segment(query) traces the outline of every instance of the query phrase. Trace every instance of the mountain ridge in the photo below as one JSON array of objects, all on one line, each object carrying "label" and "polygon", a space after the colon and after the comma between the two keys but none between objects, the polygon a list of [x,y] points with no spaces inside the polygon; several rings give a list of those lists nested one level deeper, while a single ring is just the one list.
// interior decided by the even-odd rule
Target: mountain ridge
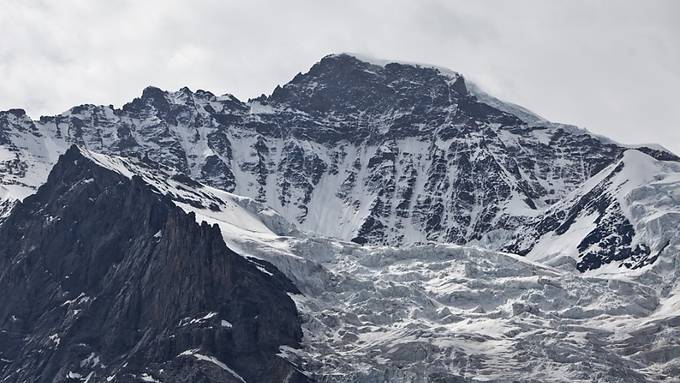
[{"label": "mountain ridge", "polygon": [[[533,116],[533,120],[549,123],[547,119],[517,104],[499,99],[489,94],[481,87],[468,79],[462,74],[451,69],[433,64],[398,60],[381,59],[364,54],[351,52],[341,52],[327,54],[321,59],[344,57],[352,58],[371,65],[382,66],[392,64],[437,70],[443,75],[460,77],[465,82],[467,91],[478,96],[487,96],[479,99],[488,98],[484,102],[496,108],[499,104],[506,104],[510,108],[517,107],[522,109],[525,113]],[[193,91],[185,85],[176,91],[165,90],[155,85],[147,85],[138,98],[144,98],[145,94],[166,95],[170,94],[187,93],[207,95],[222,99],[229,99],[238,104],[248,104],[270,98],[272,94],[249,98],[244,101],[229,92],[218,95],[210,90],[199,88]],[[638,146],[642,146],[661,151],[665,151],[676,155],[658,143],[632,144],[623,144],[610,138],[570,124],[556,123],[556,125],[578,129],[590,135],[609,140],[617,144],[634,148]],[[79,104],[64,111],[58,115],[66,114],[75,109],[87,107],[108,108],[115,110],[124,110],[126,106],[131,104],[135,101],[130,101],[122,104],[117,108],[110,104],[95,104],[89,103]],[[0,110],[0,113],[12,114],[18,117],[29,116],[23,108],[10,108],[5,110]],[[35,123],[44,118],[49,118],[56,115],[42,115],[37,119],[28,118]],[[271,93],[282,86],[277,85]],[[301,71],[295,77],[302,75]],[[319,64],[317,61],[312,67]]]},{"label": "mountain ridge", "polygon": [[196,222],[195,214],[182,212],[168,197],[136,175],[125,175],[97,163],[73,146],[59,158],[47,181],[37,192],[15,206],[0,227],[4,245],[0,252],[0,286],[13,293],[4,296],[0,317],[1,359],[0,376],[11,381],[64,382],[97,380],[126,382],[161,379],[176,382],[216,382],[275,381],[308,382],[307,378],[278,355],[280,346],[298,347],[302,334],[295,306],[287,294],[298,292],[287,279],[273,269],[266,271],[228,249],[217,226]]},{"label": "mountain ridge", "polygon": [[[252,198],[273,208],[300,229],[366,244],[405,244],[431,241],[475,245],[497,249],[508,246],[513,233],[618,159],[629,148],[570,126],[539,120],[527,121],[524,112],[517,116],[485,103],[469,89],[461,75],[429,67],[395,63],[377,65],[346,55],[330,55],[268,95],[243,102],[230,95],[217,96],[205,91],[191,92],[187,87],[171,93],[149,86],[139,97],[118,109],[88,105],[75,107],[62,114],[33,121],[20,111],[0,113],[0,177],[6,199],[28,194],[44,179],[57,154],[73,143],[104,153],[146,159],[170,167],[211,186]],[[673,153],[652,146],[636,148],[659,160],[679,161]]]}]

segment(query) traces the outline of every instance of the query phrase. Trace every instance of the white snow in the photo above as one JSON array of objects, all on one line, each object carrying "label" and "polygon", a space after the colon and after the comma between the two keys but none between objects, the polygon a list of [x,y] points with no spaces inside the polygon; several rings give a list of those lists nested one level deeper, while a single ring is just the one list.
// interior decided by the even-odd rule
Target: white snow
[{"label": "white snow", "polygon": [[53,334],[48,337],[50,341],[52,341],[57,348],[60,344],[61,340],[59,335],[55,333],[56,334]]},{"label": "white snow", "polygon": [[273,276],[273,274],[265,269],[265,268],[259,265],[256,265],[256,268],[261,272],[267,275],[272,276]]},{"label": "white snow", "polygon": [[237,373],[232,369],[225,364],[214,357],[205,355],[198,353],[199,349],[192,349],[182,352],[177,356],[191,356],[199,360],[208,362],[213,364],[217,366],[226,371],[241,382],[246,383],[246,381]]},{"label": "white snow", "polygon": [[194,324],[202,323],[217,316],[219,314],[216,312],[209,312],[209,313],[203,316],[204,317],[192,318],[188,317],[181,320],[178,326],[179,327]]},{"label": "white snow", "polygon": [[275,109],[268,105],[266,105],[256,101],[253,101],[249,103],[250,109],[250,113],[255,114],[271,114],[276,112]]},{"label": "white snow", "polygon": [[[650,247],[652,252],[658,252],[664,247],[668,247],[672,252],[680,243],[680,233],[678,229],[680,222],[680,206],[677,202],[680,195],[680,164],[673,162],[659,161],[640,151],[632,149],[624,152],[621,160],[607,167],[588,180],[558,203],[552,206],[548,211],[567,211],[585,195],[604,184],[604,189],[599,193],[606,196],[617,203],[626,219],[633,225],[635,232],[632,245],[643,243]],[[594,211],[591,215],[579,215],[566,233],[558,235],[553,232],[548,233],[538,239],[535,246],[527,256],[531,259],[554,265],[562,263],[565,257],[578,259],[577,245],[595,228],[595,220],[599,213]],[[623,272],[635,275],[640,272],[620,268],[621,262],[613,262],[589,273],[591,274],[612,276]]]},{"label": "white snow", "polygon": [[161,383],[160,381],[154,378],[154,377],[147,373],[142,373],[144,374],[140,375],[140,379],[145,382]]},{"label": "white snow", "polygon": [[583,239],[588,234],[596,227],[595,222],[596,215],[579,217],[571,226],[566,233],[559,235],[551,233],[545,236],[541,237],[532,250],[527,256],[528,259],[549,264],[559,264],[563,257],[569,257],[575,259],[579,257],[577,246]]},{"label": "white snow", "polygon": [[437,69],[440,73],[454,79],[460,77],[460,74],[450,69],[443,67],[431,64],[422,63],[398,60],[380,59],[366,54],[345,52],[330,56],[346,55],[351,56],[361,61],[366,62],[370,64],[379,66],[383,67],[389,64],[394,64],[392,63],[417,67]]}]

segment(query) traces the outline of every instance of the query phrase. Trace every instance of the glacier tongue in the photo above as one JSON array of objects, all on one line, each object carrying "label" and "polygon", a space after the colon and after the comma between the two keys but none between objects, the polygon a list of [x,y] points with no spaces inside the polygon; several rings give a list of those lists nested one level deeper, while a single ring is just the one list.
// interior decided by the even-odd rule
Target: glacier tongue
[{"label": "glacier tongue", "polygon": [[510,381],[631,382],[660,381],[676,375],[680,369],[679,316],[679,288],[664,292],[647,283],[660,275],[651,271],[607,279],[594,276],[579,276],[535,263],[514,255],[454,245],[421,245],[402,248],[368,247],[326,238],[298,237],[282,238],[271,243],[245,239],[240,240],[241,251],[270,261],[291,278],[304,294],[292,296],[303,315],[304,351],[281,351],[323,382],[404,382]]},{"label": "glacier tongue", "polygon": [[679,264],[668,258],[650,268],[625,272],[580,275],[546,266],[515,255],[469,247],[442,244],[414,245],[399,248],[366,246],[297,232],[288,237],[230,234],[228,225],[220,225],[226,240],[242,254],[267,260],[292,279],[304,295],[292,295],[303,317],[303,350],[282,349],[281,354],[303,368],[320,382],[350,383],[389,382],[401,383],[494,381],[579,382],[633,382],[664,381],[680,372],[680,314]]}]

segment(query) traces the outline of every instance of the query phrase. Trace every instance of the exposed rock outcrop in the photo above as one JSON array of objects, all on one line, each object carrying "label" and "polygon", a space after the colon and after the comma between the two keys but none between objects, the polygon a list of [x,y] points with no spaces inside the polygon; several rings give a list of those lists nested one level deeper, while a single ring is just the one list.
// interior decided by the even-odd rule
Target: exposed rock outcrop
[{"label": "exposed rock outcrop", "polygon": [[297,347],[302,335],[295,305],[286,294],[297,292],[287,279],[271,266],[263,273],[256,265],[227,249],[217,226],[196,223],[192,214],[187,214],[137,176],[130,178],[99,166],[72,147],[60,159],[39,191],[15,206],[0,228],[0,290],[5,292],[0,299],[0,381],[15,382],[129,381],[198,382],[307,382],[307,378],[288,362],[277,356],[280,346]]}]

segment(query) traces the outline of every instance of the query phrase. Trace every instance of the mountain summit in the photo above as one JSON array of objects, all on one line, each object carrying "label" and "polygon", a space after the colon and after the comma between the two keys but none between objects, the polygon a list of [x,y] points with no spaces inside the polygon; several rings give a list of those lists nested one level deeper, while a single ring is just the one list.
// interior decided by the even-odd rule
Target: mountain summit
[{"label": "mountain summit", "polygon": [[[268,95],[244,103],[231,95],[217,96],[205,91],[145,89],[141,96],[119,109],[84,104],[61,114],[34,121],[21,112],[0,112],[0,140],[3,152],[0,162],[0,179],[6,199],[24,197],[44,181],[58,154],[74,143],[102,153],[144,158],[177,170],[208,185],[258,200],[274,209],[303,230],[364,244],[403,245],[433,241],[526,251],[514,234],[540,221],[549,210],[609,166],[617,163],[630,148],[568,125],[550,123],[520,107],[497,100],[468,82],[458,73],[430,66],[365,60],[347,53],[327,56]],[[658,147],[636,147],[655,161],[676,162],[680,158]],[[623,261],[619,256],[592,261],[591,266]],[[627,225],[621,216],[611,225]],[[631,236],[645,227],[634,227]]]}]

